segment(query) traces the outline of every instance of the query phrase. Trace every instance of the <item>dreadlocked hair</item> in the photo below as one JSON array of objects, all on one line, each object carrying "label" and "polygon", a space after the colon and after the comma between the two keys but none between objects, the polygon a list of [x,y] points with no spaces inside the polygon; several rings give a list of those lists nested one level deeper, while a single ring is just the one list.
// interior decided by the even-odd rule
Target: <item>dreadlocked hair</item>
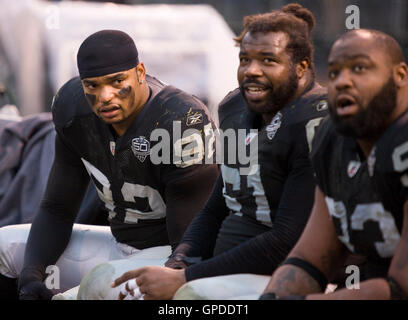
[{"label": "dreadlocked hair", "polygon": [[315,19],[312,13],[307,9],[296,3],[291,3],[278,10],[273,11],[268,13],[251,15],[244,17],[243,22],[244,29],[238,37],[234,38],[237,45],[241,44],[244,37],[249,31],[252,34],[258,33],[279,32],[283,32],[289,35],[289,41],[286,48],[291,54],[292,60],[295,64],[305,60],[307,61],[310,69],[314,72],[313,60],[314,48],[311,37],[311,33],[315,23]]}]

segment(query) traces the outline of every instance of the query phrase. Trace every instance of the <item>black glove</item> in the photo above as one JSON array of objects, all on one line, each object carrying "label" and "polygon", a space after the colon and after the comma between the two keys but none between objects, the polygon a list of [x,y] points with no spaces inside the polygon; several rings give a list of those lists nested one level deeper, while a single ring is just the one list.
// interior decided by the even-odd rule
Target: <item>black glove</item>
[{"label": "black glove", "polygon": [[30,282],[24,286],[19,290],[19,300],[51,300],[53,294],[51,290],[47,289],[44,283],[39,281],[32,281],[34,282]]},{"label": "black glove", "polygon": [[41,267],[27,267],[22,270],[18,282],[19,300],[51,300],[53,295],[52,291],[47,288],[43,282],[45,275]]}]

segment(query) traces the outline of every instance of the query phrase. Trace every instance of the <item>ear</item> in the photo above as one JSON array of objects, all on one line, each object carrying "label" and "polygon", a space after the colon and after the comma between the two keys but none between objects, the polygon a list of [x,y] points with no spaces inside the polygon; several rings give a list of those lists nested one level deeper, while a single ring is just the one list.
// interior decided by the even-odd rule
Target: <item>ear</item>
[{"label": "ear", "polygon": [[139,82],[139,83],[143,83],[145,79],[146,72],[144,64],[141,62],[140,61],[136,67],[136,70],[137,78]]},{"label": "ear", "polygon": [[398,88],[403,87],[408,85],[408,67],[406,63],[404,62],[400,62],[400,63],[393,67],[393,75],[394,81],[395,83]]},{"label": "ear", "polygon": [[296,64],[296,72],[298,79],[302,79],[305,74],[309,66],[309,64],[307,60],[302,60],[301,62]]}]

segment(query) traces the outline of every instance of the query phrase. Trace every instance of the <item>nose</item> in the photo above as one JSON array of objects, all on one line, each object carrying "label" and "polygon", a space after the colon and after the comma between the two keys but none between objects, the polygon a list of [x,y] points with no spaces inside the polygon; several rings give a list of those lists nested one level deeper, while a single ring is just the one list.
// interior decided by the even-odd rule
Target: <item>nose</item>
[{"label": "nose", "polygon": [[263,72],[261,67],[258,62],[259,61],[253,60],[250,62],[249,62],[245,69],[245,71],[244,73],[246,77],[257,77],[262,76]]},{"label": "nose", "polygon": [[349,70],[347,69],[341,70],[339,74],[334,81],[335,88],[339,91],[349,88],[353,86],[352,78]]},{"label": "nose", "polygon": [[114,92],[113,88],[112,88],[108,86],[103,86],[101,89],[100,93],[99,98],[102,103],[105,103],[111,101],[114,96]]}]

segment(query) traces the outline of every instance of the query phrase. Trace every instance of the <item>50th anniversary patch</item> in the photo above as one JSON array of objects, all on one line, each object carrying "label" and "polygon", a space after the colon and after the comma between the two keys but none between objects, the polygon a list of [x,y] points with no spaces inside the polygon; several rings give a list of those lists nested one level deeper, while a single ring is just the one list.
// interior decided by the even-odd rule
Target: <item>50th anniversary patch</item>
[{"label": "50th anniversary patch", "polygon": [[132,139],[132,142],[131,147],[132,151],[136,157],[138,159],[142,162],[144,162],[147,156],[149,156],[150,152],[150,142],[143,136],[142,136]]}]

